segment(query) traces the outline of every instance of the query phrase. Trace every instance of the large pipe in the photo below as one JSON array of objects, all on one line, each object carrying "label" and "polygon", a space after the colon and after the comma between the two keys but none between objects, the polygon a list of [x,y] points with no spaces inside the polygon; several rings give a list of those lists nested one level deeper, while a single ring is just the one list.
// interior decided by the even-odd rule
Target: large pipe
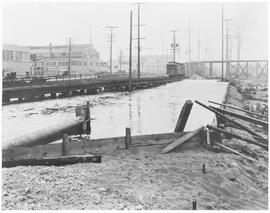
[{"label": "large pipe", "polygon": [[3,150],[8,149],[13,147],[17,147],[30,146],[47,144],[62,138],[64,134],[72,135],[77,134],[83,134],[85,133],[90,134],[91,130],[90,119],[90,103],[88,100],[86,107],[80,107],[79,111],[81,110],[81,112],[77,112],[78,110],[76,109],[76,115],[81,116],[77,119],[72,121],[68,121],[36,131],[30,134],[24,135],[6,142],[6,143],[2,144],[2,148]]},{"label": "large pipe", "polygon": [[24,135],[6,142],[6,143],[2,144],[2,149],[8,149],[14,147],[28,146],[41,145],[49,143],[59,139],[63,137],[63,134],[70,134],[68,135],[74,134],[78,134],[82,133],[82,124],[84,120],[80,118],[73,121],[68,122],[64,122],[60,124],[43,129],[34,132],[30,134]]}]

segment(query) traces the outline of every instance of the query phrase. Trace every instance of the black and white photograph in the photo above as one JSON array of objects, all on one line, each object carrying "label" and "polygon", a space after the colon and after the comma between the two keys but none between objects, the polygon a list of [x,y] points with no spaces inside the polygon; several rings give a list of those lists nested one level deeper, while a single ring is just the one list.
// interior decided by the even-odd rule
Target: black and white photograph
[{"label": "black and white photograph", "polygon": [[124,211],[173,210],[268,210],[268,32],[269,28],[268,12],[269,4],[267,0],[157,1],[70,1],[66,0],[12,1],[3,0],[1,4],[2,78],[1,142],[2,150],[1,185],[1,210],[119,210]]}]

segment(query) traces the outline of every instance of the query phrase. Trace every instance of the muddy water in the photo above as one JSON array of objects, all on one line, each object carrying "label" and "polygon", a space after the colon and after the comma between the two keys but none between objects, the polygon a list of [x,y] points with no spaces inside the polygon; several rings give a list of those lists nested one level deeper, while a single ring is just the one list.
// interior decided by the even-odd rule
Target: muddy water
[{"label": "muddy water", "polygon": [[[48,100],[31,103],[27,103],[3,106],[2,111],[2,140],[5,142],[13,138],[30,133],[36,130],[70,120],[75,119],[75,107],[84,104],[89,100],[91,104],[92,130],[91,137],[95,138],[121,136],[125,135],[125,127],[130,127],[133,135],[142,134],[160,133],[173,131],[181,108],[187,99],[192,100],[198,100],[205,103],[209,100],[220,102],[222,101],[226,92],[227,83],[221,82],[214,80],[182,80],[184,81],[172,83],[154,88],[136,91],[129,93],[106,93],[97,95],[74,97],[64,99]],[[214,114],[199,106],[194,104],[192,111],[185,130],[191,130],[212,122]]]}]

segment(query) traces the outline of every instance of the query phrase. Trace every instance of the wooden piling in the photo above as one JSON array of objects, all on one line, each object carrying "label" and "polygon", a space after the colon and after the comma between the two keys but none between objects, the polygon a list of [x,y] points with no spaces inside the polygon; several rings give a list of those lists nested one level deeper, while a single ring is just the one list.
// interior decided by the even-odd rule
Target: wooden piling
[{"label": "wooden piling", "polygon": [[175,127],[174,133],[175,132],[183,132],[184,129],[188,118],[190,114],[193,104],[193,102],[191,100],[187,100],[182,108],[182,109],[179,115],[177,123]]},{"label": "wooden piling", "polygon": [[62,150],[62,155],[64,156],[68,156],[69,154],[69,138],[67,134],[65,134],[63,135]]},{"label": "wooden piling", "polygon": [[129,150],[130,150],[131,146],[131,129],[130,128],[126,128],[125,144],[125,148]]}]

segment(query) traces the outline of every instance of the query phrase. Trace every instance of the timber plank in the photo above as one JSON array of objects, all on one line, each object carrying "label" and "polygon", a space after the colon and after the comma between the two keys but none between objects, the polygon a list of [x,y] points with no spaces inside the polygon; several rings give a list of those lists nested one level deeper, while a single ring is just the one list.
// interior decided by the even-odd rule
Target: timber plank
[{"label": "timber plank", "polygon": [[[53,144],[38,145],[31,147],[13,147],[8,149],[2,150],[2,160],[7,160],[32,159],[41,159],[45,157],[57,157],[62,156],[63,152],[63,143],[55,143]],[[97,154],[105,152],[109,150],[113,150],[117,148],[124,149],[125,147],[125,136],[120,137],[106,138],[97,139],[85,140],[87,141],[82,140],[78,141],[73,140],[69,141],[69,155],[79,155],[87,153],[88,154]],[[165,143],[161,140],[174,139],[178,138],[187,133],[178,133],[180,134],[172,133],[160,133],[162,134],[146,135],[132,136],[132,146],[142,146],[145,144],[154,144]]]},{"label": "timber plank", "polygon": [[186,134],[177,140],[170,144],[162,150],[162,154],[163,152],[164,154],[169,152],[180,146],[182,144],[188,141],[193,137],[201,132],[204,129],[201,127],[197,129]]},{"label": "timber plank", "polygon": [[53,158],[33,159],[29,159],[11,160],[3,161],[2,163],[2,167],[6,167],[6,168],[18,166],[35,166],[39,165],[50,166],[59,166],[71,164],[82,163],[91,163],[89,162],[96,163],[101,163],[101,156],[99,155],[85,155],[81,156],[68,156]]}]

